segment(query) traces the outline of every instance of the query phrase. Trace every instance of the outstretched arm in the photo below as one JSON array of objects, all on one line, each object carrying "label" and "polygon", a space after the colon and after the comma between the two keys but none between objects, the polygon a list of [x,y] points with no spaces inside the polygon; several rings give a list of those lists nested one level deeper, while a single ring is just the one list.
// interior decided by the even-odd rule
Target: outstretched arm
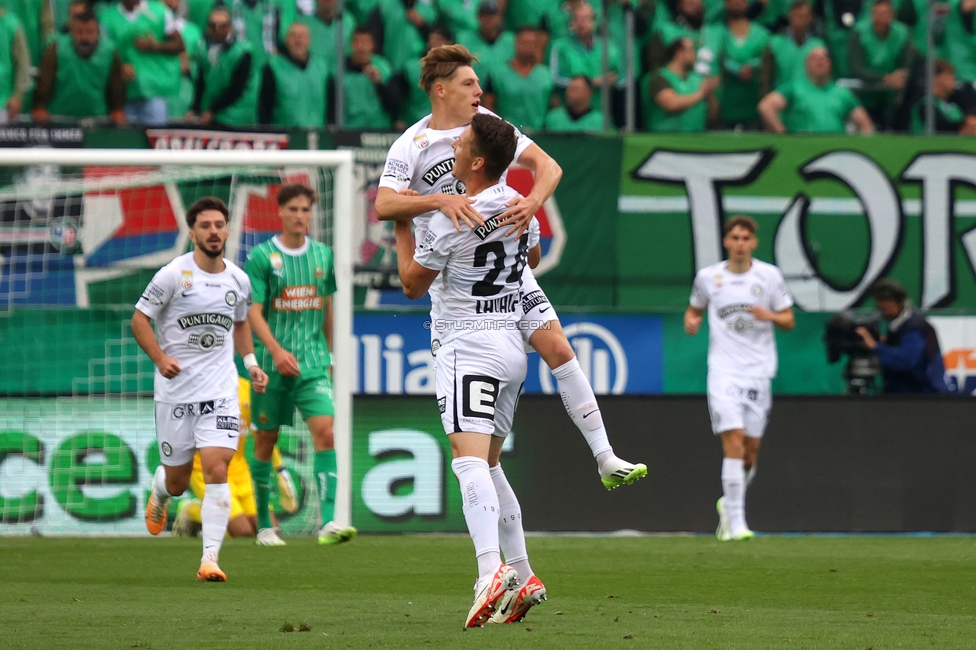
[{"label": "outstretched arm", "polygon": [[556,161],[533,142],[516,161],[534,173],[534,183],[533,188],[527,196],[518,199],[514,199],[508,203],[509,209],[503,214],[498,227],[512,226],[506,234],[510,236],[513,232],[519,238],[526,230],[532,218],[538,211],[546,200],[552,196],[562,176],[562,170]]},{"label": "outstretched arm", "polygon": [[453,221],[456,227],[460,231],[460,222],[464,222],[468,227],[473,229],[485,221],[472,206],[473,201],[462,195],[451,195],[440,193],[424,195],[398,193],[395,189],[387,187],[379,187],[374,206],[378,220],[386,221],[403,221],[407,222],[416,217],[435,210],[441,211]]}]

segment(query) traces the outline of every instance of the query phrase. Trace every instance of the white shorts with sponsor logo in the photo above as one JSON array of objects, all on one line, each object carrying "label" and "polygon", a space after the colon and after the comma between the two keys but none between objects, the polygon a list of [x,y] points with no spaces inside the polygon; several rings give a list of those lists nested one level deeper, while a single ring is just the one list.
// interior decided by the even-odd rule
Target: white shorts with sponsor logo
[{"label": "white shorts with sponsor logo", "polygon": [[746,435],[753,438],[759,438],[763,436],[772,402],[771,391],[771,380],[767,378],[745,378],[709,373],[707,380],[707,398],[713,433],[717,434],[736,429],[743,429]]},{"label": "white shorts with sponsor logo", "polygon": [[558,321],[558,316],[536,279],[531,273],[524,273],[522,280],[522,298],[523,316],[521,322],[521,330],[527,351],[532,351],[528,344],[530,338],[534,332],[552,321]]},{"label": "white shorts with sponsor logo", "polygon": [[443,424],[446,433],[469,432],[506,436],[511,430],[518,399],[526,375],[527,361],[519,331],[514,330],[488,330],[467,333],[452,339],[440,348],[435,359],[435,374],[436,394]]},{"label": "white shorts with sponsor logo", "polygon": [[157,441],[162,464],[170,466],[180,466],[192,462],[194,453],[198,449],[210,447],[220,447],[237,450],[239,440],[239,425],[240,411],[238,395],[199,402],[176,404],[157,402],[155,406],[155,420]]}]

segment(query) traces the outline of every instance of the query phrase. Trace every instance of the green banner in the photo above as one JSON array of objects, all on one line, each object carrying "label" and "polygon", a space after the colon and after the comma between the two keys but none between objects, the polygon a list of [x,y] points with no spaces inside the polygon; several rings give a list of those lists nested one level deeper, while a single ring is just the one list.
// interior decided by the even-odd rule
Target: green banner
[{"label": "green banner", "polygon": [[736,214],[752,215],[760,224],[758,257],[781,266],[800,309],[808,311],[839,311],[858,303],[874,280],[887,276],[899,279],[922,308],[946,307],[970,311],[976,308],[976,233],[976,142],[962,138],[881,136],[873,137],[821,137],[715,134],[687,136],[633,136],[625,139],[621,176],[615,262],[619,284],[617,306],[643,309],[684,308],[695,271],[722,259],[721,225],[726,217]]}]

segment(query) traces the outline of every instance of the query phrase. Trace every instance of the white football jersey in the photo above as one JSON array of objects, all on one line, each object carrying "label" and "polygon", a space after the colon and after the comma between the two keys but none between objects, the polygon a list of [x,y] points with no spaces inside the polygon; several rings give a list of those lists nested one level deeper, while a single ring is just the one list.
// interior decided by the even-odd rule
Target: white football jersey
[{"label": "white football jersey", "polygon": [[157,339],[164,353],[178,361],[182,371],[172,379],[167,379],[155,370],[154,397],[159,402],[174,404],[236,396],[238,392],[238,376],[234,359],[235,349],[233,335],[235,323],[245,321],[251,301],[251,286],[247,275],[242,269],[225,259],[226,270],[218,274],[205,273],[196,265],[191,252],[178,257],[157,272],[137,303],[136,308],[154,321]]},{"label": "white football jersey", "polygon": [[497,227],[498,219],[506,209],[506,202],[521,195],[507,186],[500,183],[485,190],[475,197],[474,206],[487,220],[475,230],[465,229],[459,233],[449,218],[438,212],[434,214],[422,239],[418,240],[414,261],[426,268],[441,271],[430,287],[433,349],[451,340],[466,331],[479,328],[517,331],[522,314],[521,297],[521,279],[526,260],[525,237],[515,239],[504,235],[506,229]]},{"label": "white football jersey", "polygon": [[774,312],[782,311],[794,305],[780,268],[753,258],[749,271],[741,274],[730,272],[725,261],[703,268],[696,274],[690,300],[691,307],[704,310],[707,306],[709,330],[708,373],[714,372],[729,376],[751,378],[773,378],[777,371],[777,355],[773,322],[756,320],[748,308],[760,306]]},{"label": "white football jersey", "polygon": [[[462,126],[448,130],[433,130],[428,127],[432,115],[428,115],[406,130],[394,143],[389,150],[384,170],[379,182],[379,187],[386,187],[398,192],[406,188],[417,191],[421,196],[436,193],[465,194],[464,184],[453,176],[454,154],[452,144],[463,132],[466,126]],[[414,223],[417,241],[422,239],[430,219],[436,211],[431,211],[415,218]],[[516,129],[518,139],[515,155],[515,161],[534,142]],[[498,116],[487,109],[479,107],[478,112]],[[504,174],[500,182],[505,181]]]}]

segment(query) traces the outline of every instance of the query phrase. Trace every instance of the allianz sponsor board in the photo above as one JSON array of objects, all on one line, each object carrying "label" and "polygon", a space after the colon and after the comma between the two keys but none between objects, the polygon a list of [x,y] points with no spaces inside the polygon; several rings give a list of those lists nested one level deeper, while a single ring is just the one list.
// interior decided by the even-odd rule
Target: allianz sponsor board
[{"label": "allianz sponsor board", "polygon": [[927,318],[935,329],[938,336],[946,373],[946,379],[950,392],[972,394],[976,394],[976,316],[931,316]]},{"label": "allianz sponsor board", "polygon": [[[661,317],[651,316],[585,316],[569,315],[561,318],[562,325],[596,394],[654,394],[663,392],[663,329]],[[427,314],[357,314],[354,319],[355,371],[354,387],[357,394],[417,395],[434,393],[434,359],[430,350],[430,320]],[[544,361],[534,352],[530,356],[524,389],[526,393],[556,393],[556,383]]]}]

